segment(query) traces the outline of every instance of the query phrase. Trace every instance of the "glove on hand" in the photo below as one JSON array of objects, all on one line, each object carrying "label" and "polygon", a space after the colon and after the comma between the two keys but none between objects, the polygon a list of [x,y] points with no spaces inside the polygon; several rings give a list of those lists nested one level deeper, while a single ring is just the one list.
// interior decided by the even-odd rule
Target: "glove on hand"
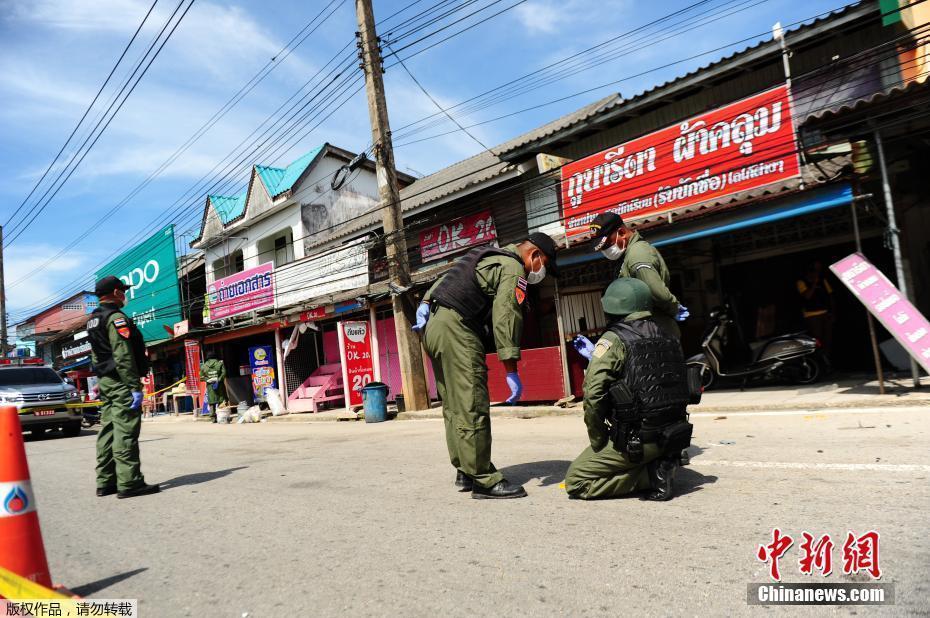
[{"label": "glove on hand", "polygon": [[214,391],[218,389],[218,382],[212,382],[211,385],[211,387]]},{"label": "glove on hand", "polygon": [[506,382],[511,391],[511,397],[506,400],[506,404],[512,404],[516,402],[520,399],[523,389],[522,383],[517,372],[506,373]]},{"label": "glove on hand", "polygon": [[572,345],[577,350],[580,355],[589,361],[591,360],[595,345],[586,337],[582,335],[577,335],[572,341]]},{"label": "glove on hand", "polygon": [[416,323],[410,328],[415,332],[421,332],[425,327],[429,319],[430,313],[430,307],[429,303],[421,302],[416,312]]},{"label": "glove on hand", "polygon": [[139,391],[132,391],[132,400],[131,409],[135,410],[141,408],[143,399],[143,393]]},{"label": "glove on hand", "polygon": [[686,306],[680,305],[675,320],[679,322],[683,322],[690,317],[690,312]]}]

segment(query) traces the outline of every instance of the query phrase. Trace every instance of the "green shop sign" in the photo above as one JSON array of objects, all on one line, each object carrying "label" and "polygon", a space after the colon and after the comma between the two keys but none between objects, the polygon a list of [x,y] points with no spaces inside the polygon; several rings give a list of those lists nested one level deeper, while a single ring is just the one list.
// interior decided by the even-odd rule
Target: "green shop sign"
[{"label": "green shop sign", "polygon": [[132,287],[126,294],[127,302],[123,311],[132,318],[147,342],[169,337],[167,329],[173,329],[174,324],[182,320],[175,248],[174,225],[169,225],[138,245],[122,254],[96,273],[97,280],[109,275],[114,275]]}]

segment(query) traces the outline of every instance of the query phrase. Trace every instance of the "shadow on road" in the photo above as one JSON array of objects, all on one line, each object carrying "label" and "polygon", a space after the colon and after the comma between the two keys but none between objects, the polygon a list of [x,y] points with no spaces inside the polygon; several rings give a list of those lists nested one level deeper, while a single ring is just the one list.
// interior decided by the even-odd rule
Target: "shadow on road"
[{"label": "shadow on road", "polygon": [[566,460],[545,460],[547,461],[530,462],[507,467],[499,470],[510,482],[518,484],[525,484],[534,479],[540,479],[539,486],[547,486],[561,483],[564,479],[568,468],[571,462]]},{"label": "shadow on road", "polygon": [[147,570],[147,566],[130,571],[105,578],[79,586],[69,588],[76,595],[82,597],[87,597],[96,593],[124,580],[128,579]]},{"label": "shadow on road", "polygon": [[195,473],[181,476],[165,481],[158,482],[162,490],[170,489],[188,485],[194,485],[212,481],[222,478],[236,471],[248,468],[248,466],[237,467],[209,472]]}]

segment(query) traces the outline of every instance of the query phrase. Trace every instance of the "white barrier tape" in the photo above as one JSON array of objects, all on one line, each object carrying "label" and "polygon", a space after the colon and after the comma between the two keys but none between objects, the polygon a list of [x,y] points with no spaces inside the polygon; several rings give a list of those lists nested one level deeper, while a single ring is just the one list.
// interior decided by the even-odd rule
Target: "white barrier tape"
[{"label": "white barrier tape", "polygon": [[4,482],[0,482],[0,518],[23,515],[32,512],[36,510],[35,500],[30,481],[26,481]]}]

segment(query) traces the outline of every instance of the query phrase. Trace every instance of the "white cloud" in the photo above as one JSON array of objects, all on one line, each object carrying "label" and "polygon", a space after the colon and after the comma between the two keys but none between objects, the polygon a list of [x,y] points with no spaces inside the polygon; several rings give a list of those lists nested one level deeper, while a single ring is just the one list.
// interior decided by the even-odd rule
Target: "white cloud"
[{"label": "white cloud", "polygon": [[87,258],[82,253],[72,252],[58,258],[45,267],[42,276],[32,276],[17,285],[12,285],[36,268],[43,265],[49,257],[56,254],[61,248],[46,244],[14,244],[4,249],[4,272],[7,283],[7,310],[15,318],[27,317],[22,312],[59,295],[62,286],[70,284],[86,270]]},{"label": "white cloud", "polygon": [[515,10],[517,17],[525,28],[532,34],[543,33],[552,33],[556,31],[562,17],[561,12],[554,7],[542,2],[532,2],[518,6]]}]

